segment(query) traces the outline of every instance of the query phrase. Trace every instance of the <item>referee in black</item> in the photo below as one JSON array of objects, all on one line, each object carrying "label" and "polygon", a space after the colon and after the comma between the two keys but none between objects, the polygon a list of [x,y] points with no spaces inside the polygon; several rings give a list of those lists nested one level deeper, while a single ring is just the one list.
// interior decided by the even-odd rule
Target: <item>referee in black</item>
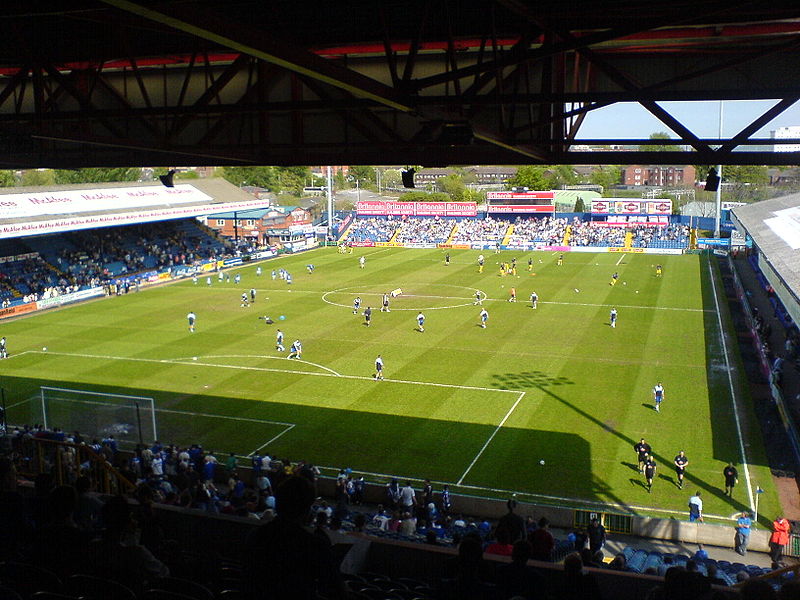
[{"label": "referee in black", "polygon": [[656,463],[654,459],[650,455],[646,455],[644,465],[644,473],[646,481],[648,493],[652,492],[651,491],[653,479],[655,475],[656,469]]},{"label": "referee in black", "polygon": [[652,452],[651,446],[646,442],[644,438],[641,438],[640,442],[634,445],[633,449],[637,452],[638,464],[638,469],[641,474],[644,468],[644,464],[647,456]]},{"label": "referee in black", "polygon": [[674,463],[677,476],[678,484],[679,489],[682,489],[683,485],[685,470],[689,463],[688,459],[685,455],[685,451],[681,450],[674,460]]}]

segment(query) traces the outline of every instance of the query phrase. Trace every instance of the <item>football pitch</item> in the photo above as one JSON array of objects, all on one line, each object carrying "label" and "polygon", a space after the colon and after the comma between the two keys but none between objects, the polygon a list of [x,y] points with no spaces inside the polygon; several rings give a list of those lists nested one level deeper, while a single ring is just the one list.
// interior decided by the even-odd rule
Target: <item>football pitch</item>
[{"label": "football pitch", "polygon": [[[345,256],[328,247],[261,263],[263,274],[258,278],[255,263],[230,271],[231,281],[189,280],[57,310],[2,324],[11,357],[0,364],[11,424],[34,421],[40,385],[154,397],[160,441],[181,444],[199,443],[216,453],[259,454],[307,460],[330,469],[349,467],[376,482],[392,476],[450,484],[454,492],[501,498],[515,492],[520,500],[592,508],[608,505],[639,514],[685,519],[689,495],[701,489],[707,515],[725,518],[750,507],[759,485],[759,513],[771,518],[780,508],[740,366],[735,337],[720,335],[729,320],[715,263],[707,257],[606,253],[567,253],[560,267],[553,252],[487,252],[484,273],[477,272],[477,250],[452,250],[448,267],[442,250],[363,248]],[[658,469],[651,493],[646,488],[632,447],[643,436],[652,445]],[[740,472],[733,499],[723,495],[722,469],[730,459]],[[683,449],[690,460],[683,490],[678,489],[672,460]],[[381,293],[402,288],[387,314],[380,311]],[[517,258],[517,276],[500,276],[497,262]],[[660,414],[654,410],[652,388],[660,381],[666,390]],[[285,358],[294,339],[303,340],[302,360]],[[256,288],[258,297],[251,307],[240,307],[241,292]],[[376,355],[383,356],[385,381],[373,379]],[[480,326],[477,291],[489,315],[486,329]],[[275,350],[275,331],[283,329],[287,353]],[[292,285],[270,274],[281,267],[292,273]],[[196,332],[189,333],[186,316],[191,310],[197,314]],[[371,325],[366,327],[361,313],[367,305],[373,308]],[[608,322],[612,307],[619,313],[615,329]],[[356,295],[364,300],[358,315],[352,313]],[[418,330],[416,316],[425,313],[424,333]],[[530,292],[538,293],[538,309],[531,308]],[[511,287],[517,290],[517,302],[508,302]],[[663,276],[656,277],[655,263],[663,265]],[[614,287],[609,283],[615,270],[620,278]],[[74,410],[93,410],[90,403]]]}]

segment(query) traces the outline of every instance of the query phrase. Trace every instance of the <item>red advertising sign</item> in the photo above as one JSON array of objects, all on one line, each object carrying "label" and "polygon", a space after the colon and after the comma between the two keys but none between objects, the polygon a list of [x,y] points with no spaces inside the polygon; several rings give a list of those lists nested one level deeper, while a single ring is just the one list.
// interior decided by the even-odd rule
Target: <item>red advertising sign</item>
[{"label": "red advertising sign", "polygon": [[661,199],[653,201],[647,201],[647,213],[650,214],[667,214],[667,215],[672,213],[672,199]]},{"label": "red advertising sign", "polygon": [[473,202],[393,202],[371,201],[359,201],[356,206],[357,216],[446,216],[450,217],[473,216],[477,216],[477,204]]},{"label": "red advertising sign", "polygon": [[672,213],[672,199],[666,199],[648,200],[626,199],[605,199],[591,201],[591,212],[597,214],[659,214],[668,215]]},{"label": "red advertising sign", "polygon": [[554,191],[524,191],[520,192],[510,191],[499,191],[493,192],[487,192],[487,200],[491,200],[530,199],[554,199]]},{"label": "red advertising sign", "polygon": [[610,203],[606,201],[601,201],[591,200],[591,213],[601,213],[605,214],[610,212]]},{"label": "red advertising sign", "polygon": [[548,205],[488,205],[488,213],[506,213],[521,214],[544,213],[555,213],[555,205],[550,204]]}]

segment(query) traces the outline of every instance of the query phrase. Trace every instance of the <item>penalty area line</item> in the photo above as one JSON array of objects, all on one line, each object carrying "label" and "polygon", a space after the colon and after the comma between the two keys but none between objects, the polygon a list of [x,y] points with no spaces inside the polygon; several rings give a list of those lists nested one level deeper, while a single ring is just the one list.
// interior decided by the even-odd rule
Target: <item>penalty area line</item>
[{"label": "penalty area line", "polygon": [[617,266],[619,266],[624,258],[625,256],[625,254],[623,253],[615,264]]},{"label": "penalty area line", "polygon": [[499,431],[504,425],[516,408],[526,393],[524,392],[520,392],[519,396],[512,406],[487,440],[457,482],[456,485],[460,485],[476,463]]},{"label": "penalty area line", "polygon": [[272,438],[251,452],[248,456],[252,456],[256,454],[261,450],[281,437],[293,429],[297,425],[293,424],[289,424],[285,430],[276,435]]}]

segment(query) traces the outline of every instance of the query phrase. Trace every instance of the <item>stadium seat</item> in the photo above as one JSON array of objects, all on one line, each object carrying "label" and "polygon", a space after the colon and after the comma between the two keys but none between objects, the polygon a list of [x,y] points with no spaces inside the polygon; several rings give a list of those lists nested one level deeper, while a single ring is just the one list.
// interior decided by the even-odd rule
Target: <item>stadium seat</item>
[{"label": "stadium seat", "polygon": [[190,580],[172,577],[168,577],[159,579],[153,583],[153,588],[159,590],[189,597],[195,600],[215,600],[212,592],[207,588],[200,584]]},{"label": "stadium seat", "polygon": [[29,564],[9,561],[0,563],[0,581],[16,590],[24,598],[28,598],[37,592],[44,591],[58,594],[64,592],[62,583],[56,574],[46,569]]},{"label": "stadium seat", "polygon": [[15,590],[11,588],[6,586],[0,585],[0,600],[23,600],[19,593]]},{"label": "stadium seat", "polygon": [[88,600],[136,600],[136,595],[131,589],[115,581],[108,579],[86,575],[73,575],[66,580],[66,590],[72,595]]}]

